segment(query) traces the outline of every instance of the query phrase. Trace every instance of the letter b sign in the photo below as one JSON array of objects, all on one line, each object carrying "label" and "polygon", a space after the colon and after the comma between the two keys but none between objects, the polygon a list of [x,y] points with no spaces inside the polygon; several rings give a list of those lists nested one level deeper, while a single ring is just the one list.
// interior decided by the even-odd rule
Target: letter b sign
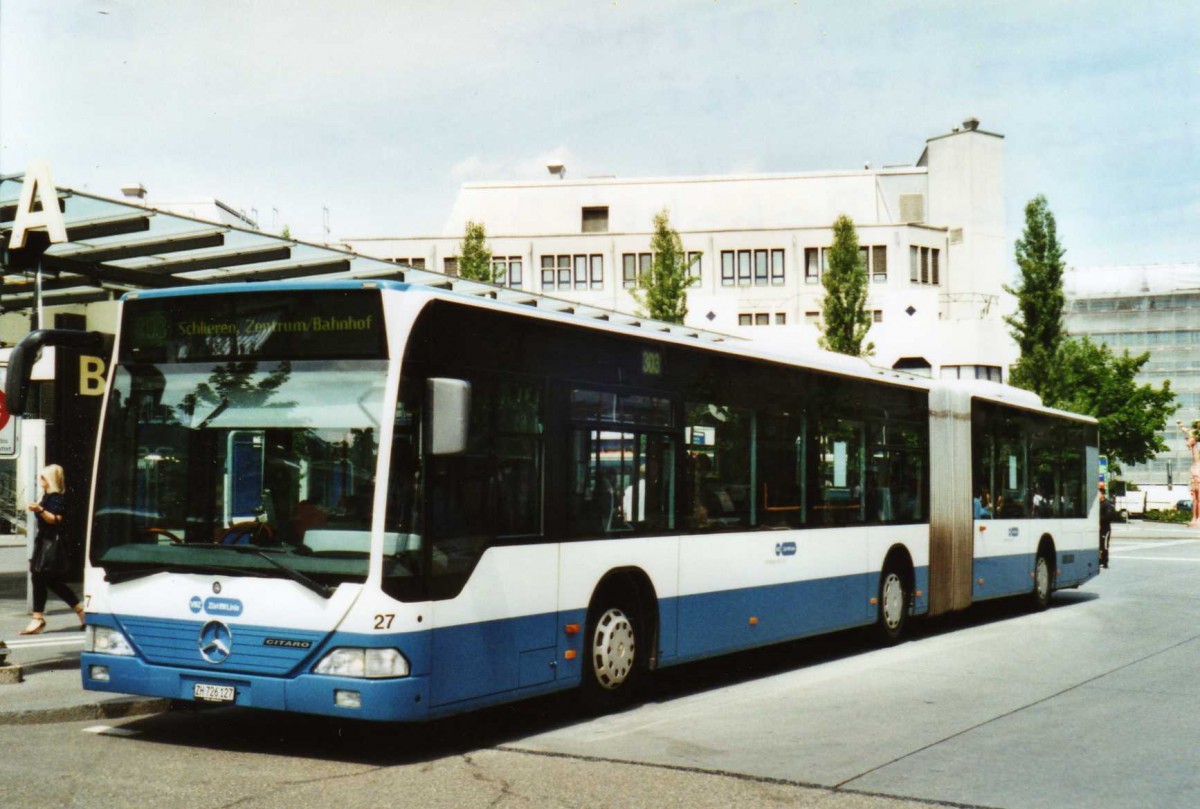
[{"label": "letter b sign", "polygon": [[105,362],[100,357],[81,355],[79,359],[79,394],[83,396],[98,396],[103,395],[105,387]]}]

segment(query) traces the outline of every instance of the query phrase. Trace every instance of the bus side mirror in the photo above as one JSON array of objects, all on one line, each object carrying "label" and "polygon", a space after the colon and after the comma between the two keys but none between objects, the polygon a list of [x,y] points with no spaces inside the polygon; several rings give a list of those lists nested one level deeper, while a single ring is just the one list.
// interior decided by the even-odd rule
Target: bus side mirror
[{"label": "bus side mirror", "polygon": [[464,453],[467,447],[471,391],[470,383],[463,380],[447,378],[430,378],[427,382],[427,388],[430,417],[429,454],[434,455],[452,455]]}]

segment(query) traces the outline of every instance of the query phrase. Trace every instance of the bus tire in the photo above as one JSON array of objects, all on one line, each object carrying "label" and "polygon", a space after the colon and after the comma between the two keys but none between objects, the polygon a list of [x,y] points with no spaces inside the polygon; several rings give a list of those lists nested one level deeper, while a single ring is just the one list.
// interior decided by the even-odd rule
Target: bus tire
[{"label": "bus tire", "polygon": [[594,712],[608,712],[627,705],[633,698],[643,678],[645,650],[639,648],[643,634],[637,612],[635,599],[623,593],[601,593],[589,608],[585,639],[585,659],[580,690],[585,709]]},{"label": "bus tire", "polygon": [[911,598],[911,589],[906,580],[903,569],[890,562],[884,569],[880,582],[878,601],[878,616],[876,624],[876,631],[880,641],[885,645],[894,645],[900,643],[905,635],[909,618],[909,609]]},{"label": "bus tire", "polygon": [[1049,607],[1053,588],[1053,567],[1050,553],[1044,548],[1039,550],[1035,563],[1034,577],[1034,585],[1031,595],[1031,606],[1034,611],[1044,611]]}]

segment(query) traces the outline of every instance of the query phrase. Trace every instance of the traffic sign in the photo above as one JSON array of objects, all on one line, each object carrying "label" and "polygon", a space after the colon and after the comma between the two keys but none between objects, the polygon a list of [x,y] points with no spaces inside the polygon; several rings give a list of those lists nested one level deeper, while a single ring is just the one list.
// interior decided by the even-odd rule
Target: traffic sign
[{"label": "traffic sign", "polygon": [[13,418],[7,406],[4,392],[0,389],[0,458],[12,458],[18,455],[18,446],[17,429],[18,419]]}]

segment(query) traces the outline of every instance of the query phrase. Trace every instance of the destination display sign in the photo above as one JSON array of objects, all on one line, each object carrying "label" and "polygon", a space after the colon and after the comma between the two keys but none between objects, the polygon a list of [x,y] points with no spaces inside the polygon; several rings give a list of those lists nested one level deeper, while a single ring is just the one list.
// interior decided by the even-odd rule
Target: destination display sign
[{"label": "destination display sign", "polygon": [[122,327],[120,360],[132,362],[184,362],[239,358],[260,359],[382,358],[387,355],[381,296],[374,290],[291,290],[283,292],[257,292],[126,301]]}]

